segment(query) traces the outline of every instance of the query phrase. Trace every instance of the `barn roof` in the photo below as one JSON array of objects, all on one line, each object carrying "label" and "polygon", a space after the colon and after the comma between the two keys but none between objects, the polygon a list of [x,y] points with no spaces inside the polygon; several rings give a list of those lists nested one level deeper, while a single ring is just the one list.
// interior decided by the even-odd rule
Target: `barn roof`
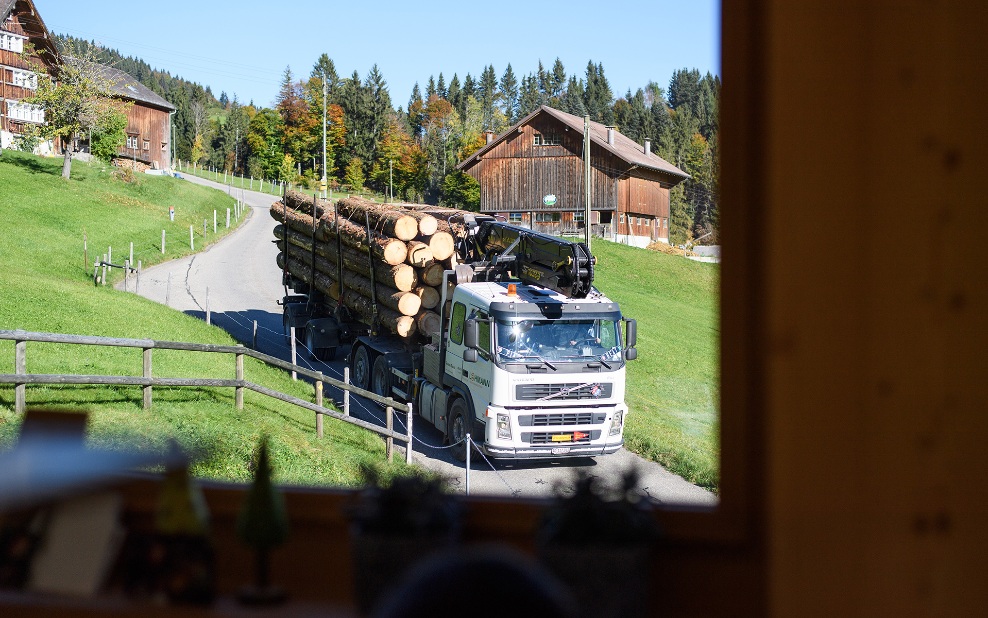
[{"label": "barn roof", "polygon": [[125,98],[150,106],[172,111],[176,110],[175,106],[159,95],[141,83],[131,75],[118,69],[104,65],[100,65],[101,72],[110,82],[113,93]]},{"label": "barn roof", "polygon": [[29,24],[24,24],[35,26],[37,30],[27,30],[26,35],[39,51],[46,50],[49,55],[42,55],[42,60],[49,66],[54,65],[59,57],[59,53],[54,41],[32,0],[0,0],[0,28],[6,22],[20,1],[26,5],[18,14],[23,14]]},{"label": "barn roof", "polygon": [[[661,172],[678,178],[677,182],[691,177],[687,173],[653,153],[644,151],[644,147],[621,133],[615,129],[613,145],[607,142],[608,127],[600,123],[590,121],[590,142],[611,153],[628,164]],[[472,166],[487,152],[516,132],[518,127],[528,124],[537,116],[544,114],[551,116],[571,129],[582,133],[584,129],[584,118],[543,105],[498,136],[491,142],[462,162],[456,167],[461,170]]]}]

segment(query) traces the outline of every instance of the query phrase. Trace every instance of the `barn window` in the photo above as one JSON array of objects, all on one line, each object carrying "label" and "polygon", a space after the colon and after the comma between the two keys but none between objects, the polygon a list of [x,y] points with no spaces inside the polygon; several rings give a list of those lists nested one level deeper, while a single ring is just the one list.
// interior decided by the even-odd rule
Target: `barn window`
[{"label": "barn window", "polygon": [[535,218],[536,222],[559,222],[561,219],[561,213],[557,212],[541,212],[536,214]]},{"label": "barn window", "polygon": [[625,222],[625,214],[623,213],[620,214],[620,218],[619,220],[620,224],[624,224]]},{"label": "barn window", "polygon": [[11,51],[17,53],[23,53],[23,44],[25,39],[26,38],[15,34],[6,32],[0,32],[0,49]]},{"label": "barn window", "polygon": [[126,148],[131,149],[138,149],[138,135],[128,135],[127,137]]},{"label": "barn window", "polygon": [[38,81],[37,75],[30,71],[18,70],[13,70],[13,82],[14,86],[30,89],[36,89]]},{"label": "barn window", "polygon": [[146,139],[144,140],[143,141],[143,150],[148,151],[150,150],[150,140]]},{"label": "barn window", "polygon": [[534,135],[534,146],[545,146],[560,145],[561,143],[558,133],[548,133],[544,134],[536,132]]},{"label": "barn window", "polygon": [[522,213],[518,212],[509,213],[509,222],[514,223],[521,223],[523,219]]},{"label": "barn window", "polygon": [[585,217],[585,212],[583,211],[575,211],[572,213],[572,217],[575,222],[580,222],[584,221]]}]

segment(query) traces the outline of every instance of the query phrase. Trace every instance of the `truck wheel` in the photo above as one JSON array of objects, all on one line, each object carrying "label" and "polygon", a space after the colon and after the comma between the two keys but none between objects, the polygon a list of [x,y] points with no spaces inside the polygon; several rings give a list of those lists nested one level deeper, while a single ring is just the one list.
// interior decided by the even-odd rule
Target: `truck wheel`
[{"label": "truck wheel", "polygon": [[466,421],[467,409],[465,402],[461,399],[456,399],[450,408],[448,429],[447,436],[450,444],[455,446],[451,450],[454,459],[462,462],[466,460],[466,452],[467,444],[461,442],[465,440],[467,429]]},{"label": "truck wheel", "polygon": [[[286,304],[283,310],[283,332],[286,342],[290,344],[291,342],[291,330],[288,305]],[[301,332],[296,327],[295,333],[297,343],[304,343],[305,334]]]},{"label": "truck wheel", "polygon": [[391,376],[385,356],[381,355],[374,361],[371,379],[371,391],[386,398],[391,396]]},{"label": "truck wheel", "polygon": [[372,369],[369,353],[366,346],[360,345],[354,354],[353,365],[352,370],[353,384],[359,388],[365,390],[369,390],[371,373]]}]

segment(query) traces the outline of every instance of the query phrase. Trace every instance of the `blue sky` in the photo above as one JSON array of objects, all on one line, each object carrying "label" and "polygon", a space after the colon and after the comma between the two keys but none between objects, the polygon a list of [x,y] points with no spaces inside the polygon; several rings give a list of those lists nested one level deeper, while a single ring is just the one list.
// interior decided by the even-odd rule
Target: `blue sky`
[{"label": "blue sky", "polygon": [[688,67],[720,74],[720,8],[717,0],[662,0],[614,5],[579,0],[567,3],[502,0],[498,2],[352,2],[323,2],[312,0],[219,2],[179,0],[157,5],[121,0],[34,0],[50,31],[94,40],[178,76],[210,86],[217,97],[223,91],[245,103],[272,106],[286,65],[296,77],[307,77],[320,53],[328,53],[342,78],[357,71],[363,79],[375,62],[387,81],[394,105],[405,107],[415,81],[424,89],[430,75],[444,74],[447,84],[454,73],[478,77],[485,66],[492,63],[499,78],[510,61],[517,78],[536,70],[540,59],[548,69],[558,56],[569,74],[584,75],[588,60],[602,64],[615,97],[654,81],[666,87],[674,70]]}]

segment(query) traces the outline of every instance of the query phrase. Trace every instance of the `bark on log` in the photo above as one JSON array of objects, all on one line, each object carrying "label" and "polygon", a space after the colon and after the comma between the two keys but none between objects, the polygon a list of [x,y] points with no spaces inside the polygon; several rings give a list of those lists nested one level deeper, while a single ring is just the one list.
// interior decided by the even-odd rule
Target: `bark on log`
[{"label": "bark on log", "polygon": [[319,226],[326,240],[331,242],[338,234],[343,243],[360,251],[366,251],[369,242],[372,251],[376,257],[391,265],[401,264],[407,257],[407,248],[404,242],[395,238],[387,237],[371,232],[371,237],[368,241],[365,226],[356,224],[342,217],[337,220],[328,216],[324,216],[319,221]]},{"label": "bark on log", "polygon": [[435,287],[429,286],[418,286],[413,291],[420,299],[422,309],[433,309],[440,303],[441,299],[439,292]]},{"label": "bark on log", "polygon": [[[415,316],[421,308],[421,300],[416,293],[399,291],[379,283],[375,287],[368,278],[344,268],[343,272],[342,289],[355,291],[368,298],[372,299],[372,288],[376,293],[376,299],[378,303],[405,315]],[[323,257],[317,254],[315,261],[317,273],[322,273],[333,281],[331,287],[324,291],[334,300],[340,298],[340,287],[337,282],[338,272],[337,265],[330,262]],[[311,274],[312,260],[311,250],[307,251],[289,242],[288,249],[288,254],[292,261],[297,260],[309,268]]]},{"label": "bark on log", "polygon": [[[411,291],[418,282],[418,276],[414,268],[407,264],[401,264],[390,266],[375,260],[373,272],[375,280],[379,283],[403,292]],[[342,255],[344,268],[369,278],[371,271],[368,262],[366,252],[362,253],[348,246],[342,245]],[[316,242],[315,249],[316,253],[326,258],[335,265],[339,263],[335,240],[334,242]],[[305,235],[290,228],[288,232],[288,239],[290,243],[308,252],[312,252],[312,241]],[[284,225],[278,225],[274,230],[276,238],[283,240],[284,236]],[[283,249],[283,242],[279,242],[279,248]]]},{"label": "bark on log", "polygon": [[[390,332],[406,338],[413,336],[416,332],[416,317],[403,315],[386,307],[378,306],[377,321],[380,326]],[[287,269],[293,276],[309,284],[331,297],[332,292],[336,282],[324,274],[317,270],[314,283],[312,279],[312,267],[296,259],[289,258]],[[361,321],[370,324],[374,321],[374,306],[370,299],[353,290],[346,290],[339,298],[338,302],[355,313]],[[277,257],[278,268],[285,268],[285,253],[279,253]]]},{"label": "bark on log", "polygon": [[297,191],[287,191],[282,201],[290,208],[311,216],[315,206],[315,215],[317,218],[328,214],[332,214],[332,205],[329,201],[316,198]]},{"label": "bark on log", "polygon": [[413,240],[419,233],[419,222],[412,216],[392,205],[381,205],[359,197],[351,197],[337,200],[336,208],[340,215],[364,226],[365,215],[369,217],[372,229],[391,237],[404,241]]},{"label": "bark on log", "polygon": [[407,243],[407,263],[413,266],[420,267],[425,267],[434,262],[434,258],[431,250],[428,245],[419,241],[412,240]]}]

